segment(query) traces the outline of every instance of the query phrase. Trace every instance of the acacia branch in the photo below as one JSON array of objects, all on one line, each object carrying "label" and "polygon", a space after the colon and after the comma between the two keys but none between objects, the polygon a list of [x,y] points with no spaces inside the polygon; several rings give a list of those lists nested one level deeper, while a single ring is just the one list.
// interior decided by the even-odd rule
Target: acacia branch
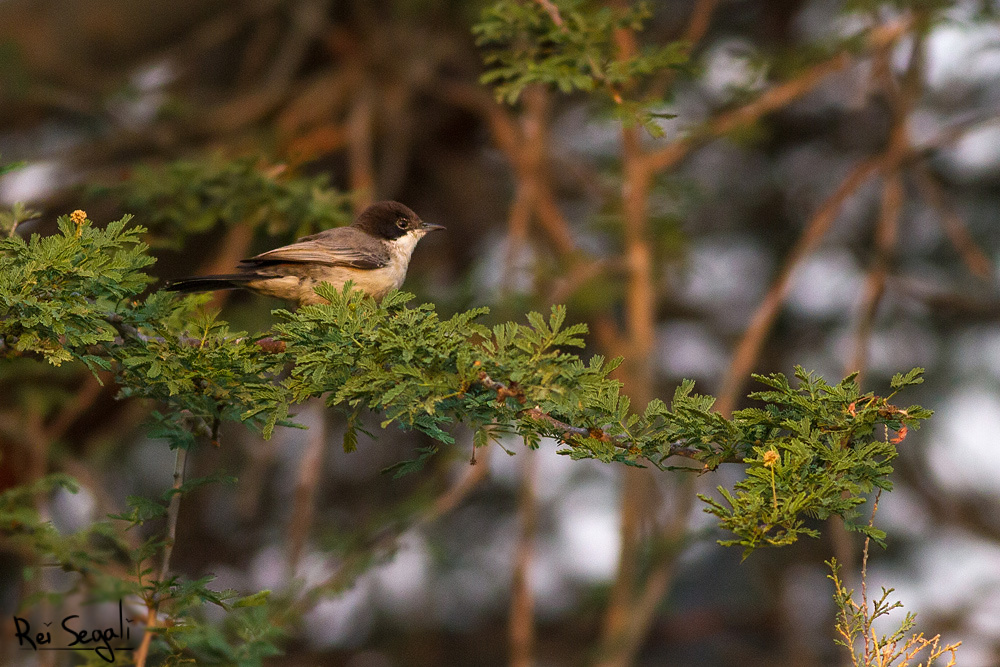
[{"label": "acacia branch", "polygon": [[[113,326],[121,335],[112,342],[116,345],[122,345],[128,338],[145,344],[156,343],[166,343],[168,339],[158,336],[149,336],[140,332],[137,327],[128,322],[118,313],[106,313],[103,319]],[[272,337],[267,337],[253,341],[265,354],[278,354],[285,351],[286,345],[283,341],[277,340]],[[201,338],[186,336],[178,336],[175,340],[181,345],[189,347],[199,347],[204,344]],[[238,345],[252,339],[250,337],[237,337],[226,342],[232,345]]]},{"label": "acacia branch", "polygon": [[[575,447],[578,439],[592,438],[630,452],[635,448],[635,444],[624,437],[611,435],[605,429],[594,427],[589,428],[572,425],[553,416],[537,405],[519,410],[518,415],[546,425],[551,429],[549,435],[566,446]],[[497,391],[497,399],[500,403],[510,397],[523,404],[528,401],[523,390],[514,382],[509,386],[493,379],[484,371],[479,374],[478,381],[481,386]],[[706,457],[706,451],[678,442],[670,445],[664,458],[674,455],[701,461]],[[728,463],[740,463],[743,459],[735,457],[727,457],[721,462]]]}]

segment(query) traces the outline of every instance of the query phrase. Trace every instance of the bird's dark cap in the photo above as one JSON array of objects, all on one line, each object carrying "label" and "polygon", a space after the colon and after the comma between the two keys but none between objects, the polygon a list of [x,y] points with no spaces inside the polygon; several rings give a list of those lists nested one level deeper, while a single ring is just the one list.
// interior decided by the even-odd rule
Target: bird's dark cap
[{"label": "bird's dark cap", "polygon": [[383,201],[372,204],[362,211],[351,225],[375,237],[391,240],[401,237],[410,231],[428,227],[413,210],[398,202],[392,201]]}]

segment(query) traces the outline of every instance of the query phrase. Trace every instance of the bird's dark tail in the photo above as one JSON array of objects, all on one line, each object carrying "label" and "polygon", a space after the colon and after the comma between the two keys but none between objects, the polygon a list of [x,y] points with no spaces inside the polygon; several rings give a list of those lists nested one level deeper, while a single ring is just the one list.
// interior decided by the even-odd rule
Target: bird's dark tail
[{"label": "bird's dark tail", "polygon": [[244,274],[223,274],[188,278],[171,282],[164,288],[169,291],[184,292],[197,292],[219,290],[237,289],[245,286],[249,282],[253,280],[255,276]]}]

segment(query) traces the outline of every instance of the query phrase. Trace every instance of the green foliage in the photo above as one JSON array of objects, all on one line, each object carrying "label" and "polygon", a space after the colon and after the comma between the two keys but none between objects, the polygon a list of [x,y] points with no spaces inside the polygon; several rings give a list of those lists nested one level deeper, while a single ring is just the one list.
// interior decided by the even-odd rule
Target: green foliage
[{"label": "green foliage", "polygon": [[[191,310],[202,298],[177,300],[163,295],[153,295],[140,307],[130,313],[134,326],[142,328],[142,332],[128,337],[113,351],[117,360],[116,375],[123,397],[142,397],[156,400],[167,409],[156,415],[156,428],[150,435],[167,439],[175,446],[191,447],[197,435],[205,435],[214,439],[218,423],[224,420],[243,421],[241,415],[254,407],[258,390],[282,369],[285,359],[283,354],[265,355],[254,339],[241,332],[230,332],[227,324],[209,316],[195,314]],[[156,322],[149,315],[171,307],[188,317]]]},{"label": "green foliage", "polygon": [[304,178],[285,178],[281,169],[263,171],[255,157],[235,160],[210,159],[199,161],[177,161],[158,167],[138,166],[126,182],[113,187],[93,188],[93,195],[110,196],[121,201],[124,207],[142,218],[153,233],[152,243],[158,247],[180,247],[187,235],[206,232],[219,224],[228,225],[245,224],[255,228],[263,225],[270,235],[293,233],[297,237],[350,222],[347,196],[329,188],[326,177]]},{"label": "green foliage", "polygon": [[92,369],[109,367],[107,361],[92,353],[89,347],[114,341],[116,331],[107,321],[107,315],[144,290],[151,280],[140,270],[154,262],[140,238],[145,229],[138,227],[127,228],[129,215],[101,229],[93,227],[80,211],[73,221],[66,215],[58,219],[59,233],[43,238],[35,234],[27,241],[15,235],[0,241],[0,341],[17,352],[32,352],[40,354],[54,366],[73,358],[82,361]]},{"label": "green foliage", "polygon": [[[221,626],[204,622],[190,622],[168,629],[157,648],[169,655],[166,664],[235,665],[250,667],[263,664],[263,659],[282,654],[276,645],[286,634],[264,607],[258,604],[262,600],[251,597],[232,600],[227,606],[230,610]],[[244,602],[249,599],[256,604],[249,606]]]},{"label": "green foliage", "polygon": [[[798,385],[794,388],[782,374],[754,377],[771,389],[753,393],[750,397],[765,402],[765,407],[745,409],[734,414],[733,423],[737,424],[746,442],[753,443],[752,454],[745,457],[747,477],[735,486],[736,494],[719,487],[724,502],[703,496],[708,511],[720,518],[720,525],[739,537],[723,543],[745,546],[745,556],[762,544],[779,546],[794,542],[801,535],[818,536],[818,531],[806,525],[806,519],[826,519],[834,515],[844,518],[847,526],[883,543],[884,533],[866,525],[853,523],[856,509],[875,488],[890,490],[891,461],[897,456],[896,445],[931,412],[916,405],[902,410],[874,393],[861,394],[853,375],[834,386],[796,367]],[[920,368],[894,378],[891,386],[896,390],[922,382]],[[890,439],[890,429],[899,434]]]},{"label": "green foliage", "polygon": [[[162,580],[154,577],[151,562],[163,548],[164,541],[156,536],[145,540],[126,539],[147,522],[164,518],[170,498],[176,494],[188,494],[203,485],[219,481],[218,476],[191,480],[180,488],[168,490],[159,501],[137,496],[129,497],[127,512],[109,517],[110,521],[98,521],[76,533],[62,534],[48,521],[42,520],[34,506],[36,499],[51,494],[59,487],[76,494],[78,485],[65,475],[53,474],[35,482],[0,493],[0,532],[5,544],[23,554],[33,554],[38,560],[25,570],[30,585],[34,581],[41,566],[55,567],[78,575],[73,586],[58,593],[39,591],[23,599],[22,606],[29,609],[43,599],[58,605],[66,595],[76,592],[84,593],[86,602],[116,602],[133,595],[147,606],[156,605],[158,612],[170,620],[156,630],[158,637],[153,643],[152,654],[167,657],[169,665],[185,655],[195,655],[199,664],[260,665],[263,658],[279,653],[274,643],[284,632],[274,621],[274,617],[288,614],[288,602],[273,603],[267,590],[244,596],[232,590],[216,591],[209,587],[212,577],[192,580],[174,576]],[[204,605],[218,606],[227,612],[225,623],[220,627],[206,621]],[[102,664],[99,658],[90,653],[91,664]]]},{"label": "green foliage", "polygon": [[489,69],[480,79],[485,84],[495,86],[497,99],[510,104],[516,103],[525,88],[533,84],[553,85],[565,94],[577,90],[587,92],[601,91],[616,103],[615,112],[625,123],[640,123],[656,136],[662,133],[654,118],[664,116],[649,109],[655,101],[628,100],[624,93],[663,69],[680,67],[688,61],[689,44],[677,41],[663,46],[648,46],[635,55],[621,56],[614,39],[615,31],[623,29],[639,32],[652,13],[647,2],[619,9],[580,0],[557,0],[551,4],[558,10],[558,20],[539,3],[514,0],[501,0],[483,10],[479,22],[472,28],[479,46],[486,48],[485,61]]}]

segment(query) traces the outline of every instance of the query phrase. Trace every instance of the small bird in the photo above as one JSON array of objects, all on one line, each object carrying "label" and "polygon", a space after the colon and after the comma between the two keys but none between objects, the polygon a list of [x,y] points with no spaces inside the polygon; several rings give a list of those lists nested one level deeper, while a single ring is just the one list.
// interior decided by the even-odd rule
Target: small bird
[{"label": "small bird", "polygon": [[271,250],[240,262],[236,273],[187,278],[170,283],[165,289],[181,292],[193,292],[241,288],[304,305],[327,303],[313,289],[318,283],[327,282],[339,289],[348,281],[353,281],[355,287],[377,299],[402,285],[412,253],[419,240],[429,232],[444,229],[442,225],[425,223],[409,208],[399,202],[383,201],[368,206],[350,226],[330,229],[298,239],[294,243]]}]

